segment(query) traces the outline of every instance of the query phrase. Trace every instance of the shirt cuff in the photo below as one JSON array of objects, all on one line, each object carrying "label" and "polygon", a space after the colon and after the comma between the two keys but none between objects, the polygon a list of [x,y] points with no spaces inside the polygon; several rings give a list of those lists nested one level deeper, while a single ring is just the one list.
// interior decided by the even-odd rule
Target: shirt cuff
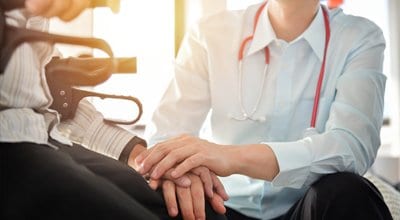
[{"label": "shirt cuff", "polygon": [[145,147],[147,147],[146,141],[136,136],[135,136],[128,142],[122,151],[118,159],[120,161],[126,164],[128,163],[129,156],[134,147],[139,144]]},{"label": "shirt cuff", "polygon": [[312,161],[312,155],[309,149],[303,141],[298,141],[294,142],[280,142],[264,143],[270,146],[274,153],[278,162],[279,168],[279,172],[277,176],[271,182],[273,186],[282,187],[301,188],[305,184],[310,173],[310,168]]}]

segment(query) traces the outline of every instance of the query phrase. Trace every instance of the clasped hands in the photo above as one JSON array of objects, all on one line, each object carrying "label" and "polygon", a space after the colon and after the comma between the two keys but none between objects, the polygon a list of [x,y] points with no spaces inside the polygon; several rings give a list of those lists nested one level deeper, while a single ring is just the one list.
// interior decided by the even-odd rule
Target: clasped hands
[{"label": "clasped hands", "polygon": [[216,175],[223,176],[227,176],[233,173],[231,164],[225,158],[229,158],[226,151],[223,152],[224,146],[218,145],[195,137],[184,135],[157,144],[150,149],[141,151],[132,164],[137,171],[143,175],[148,175],[150,179],[149,184],[151,188],[156,189],[161,186],[169,215],[173,217],[180,211],[184,219],[205,219],[205,202],[207,199],[214,210],[220,214],[226,213],[223,201],[229,199],[222,184]]}]

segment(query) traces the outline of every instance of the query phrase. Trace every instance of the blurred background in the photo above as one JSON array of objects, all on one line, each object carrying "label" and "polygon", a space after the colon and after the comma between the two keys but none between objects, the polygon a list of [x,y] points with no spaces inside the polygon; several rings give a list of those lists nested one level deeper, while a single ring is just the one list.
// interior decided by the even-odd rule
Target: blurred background
[{"label": "blurred background", "polygon": [[[88,10],[72,22],[66,24],[57,19],[51,20],[51,32],[69,35],[92,36],[105,39],[112,47],[116,57],[138,57],[137,74],[121,74],[112,76],[109,80],[93,89],[108,93],[126,95],[132,95],[139,98],[143,102],[144,112],[142,119],[133,127],[128,127],[134,132],[142,132],[172,75],[173,61],[185,32],[189,26],[202,17],[223,10],[237,10],[262,1],[260,0],[121,0],[121,7],[119,13],[113,14],[108,8],[99,8],[92,10]],[[388,78],[385,97],[385,119],[381,134],[382,142],[378,157],[371,171],[392,184],[400,183],[400,53],[400,0],[328,0],[321,3],[335,5],[343,9],[345,13],[365,17],[373,21],[383,30],[387,43],[387,48],[385,52],[384,72]],[[58,47],[65,57],[89,54],[96,56],[104,56],[101,53],[84,48],[58,45]],[[101,112],[113,111],[119,107],[112,104],[112,106],[102,106]]]}]

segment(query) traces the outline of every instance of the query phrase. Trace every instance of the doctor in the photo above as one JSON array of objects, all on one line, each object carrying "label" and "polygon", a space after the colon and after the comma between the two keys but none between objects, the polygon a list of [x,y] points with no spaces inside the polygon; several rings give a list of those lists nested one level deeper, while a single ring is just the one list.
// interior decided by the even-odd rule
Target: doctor
[{"label": "doctor", "polygon": [[[198,166],[205,166],[221,176],[230,198],[226,203],[228,219],[392,219],[388,210],[376,188],[362,176],[373,163],[380,144],[380,130],[382,122],[384,93],[386,77],[382,73],[383,53],[386,46],[382,31],[372,22],[364,18],[344,14],[341,9],[330,10],[315,0],[270,0],[241,11],[225,12],[203,19],[187,33],[176,62],[175,74],[156,111],[148,131],[154,147],[142,153],[135,161],[141,166],[140,173],[150,173],[152,179],[159,179],[170,167],[175,167],[173,177],[178,177]],[[199,138],[204,121],[209,133],[208,138]]]}]

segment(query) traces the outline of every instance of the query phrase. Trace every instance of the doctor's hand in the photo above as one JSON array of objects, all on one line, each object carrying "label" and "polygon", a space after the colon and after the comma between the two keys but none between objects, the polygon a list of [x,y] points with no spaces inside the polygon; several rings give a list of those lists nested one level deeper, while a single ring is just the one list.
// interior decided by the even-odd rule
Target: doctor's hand
[{"label": "doctor's hand", "polygon": [[171,178],[178,178],[192,169],[196,167],[202,166],[206,167],[217,175],[222,176],[227,176],[233,174],[240,174],[254,178],[272,181],[278,174],[280,170],[278,161],[274,151],[269,145],[261,143],[238,145],[220,145],[203,140],[192,136],[185,135],[159,143],[149,150],[138,155],[135,162],[140,165],[138,169],[139,173],[146,173],[150,172],[151,179],[159,179],[164,173],[172,168],[174,169],[171,173]]},{"label": "doctor's hand", "polygon": [[[205,192],[208,198],[213,198],[215,193],[219,195],[223,200],[228,200],[228,196],[224,188],[222,183],[215,174],[205,167],[196,167],[191,170],[190,173],[198,176],[201,180],[203,184]],[[190,187],[192,183],[188,175],[183,175],[177,178],[172,177],[171,174],[173,170],[170,169],[163,173],[162,177],[155,179],[150,178],[149,185],[155,191],[160,185],[161,180],[168,180],[172,181],[175,185],[186,188]],[[138,165],[135,160],[139,154],[145,154],[151,150],[139,144],[137,144],[132,150],[129,155],[128,161],[128,165],[134,169],[138,171],[140,169]],[[140,174],[144,175],[148,175],[148,172]]]},{"label": "doctor's hand", "polygon": [[25,0],[25,8],[34,15],[38,15],[49,18],[56,16],[65,21],[69,21],[76,17],[85,9],[90,6],[90,0]]},{"label": "doctor's hand", "polygon": [[[140,144],[136,144],[130,153],[128,158],[127,165],[131,167],[137,171],[138,171],[139,167],[138,166],[135,162],[135,158],[141,153],[148,151],[148,149],[142,145]],[[172,181],[177,185],[183,187],[190,187],[191,183],[190,179],[185,175],[182,176],[178,178],[172,178],[170,174],[171,174],[172,170],[168,171],[170,172],[166,172],[163,176],[163,179],[167,179]],[[158,182],[154,181],[149,181],[149,186],[154,190],[158,188]],[[142,173],[143,177],[147,175],[147,173]],[[207,187],[212,189],[212,185],[207,186]]]},{"label": "doctor's hand", "polygon": [[150,177],[153,179],[160,179],[169,169],[174,168],[174,171],[170,173],[173,178],[178,178],[193,169],[203,165],[219,176],[228,176],[236,172],[235,161],[235,156],[231,155],[236,151],[234,147],[218,145],[196,137],[185,135],[183,135],[176,138],[171,139],[157,144],[149,150],[141,153],[136,159],[136,163],[140,164],[139,173],[150,173]]}]

